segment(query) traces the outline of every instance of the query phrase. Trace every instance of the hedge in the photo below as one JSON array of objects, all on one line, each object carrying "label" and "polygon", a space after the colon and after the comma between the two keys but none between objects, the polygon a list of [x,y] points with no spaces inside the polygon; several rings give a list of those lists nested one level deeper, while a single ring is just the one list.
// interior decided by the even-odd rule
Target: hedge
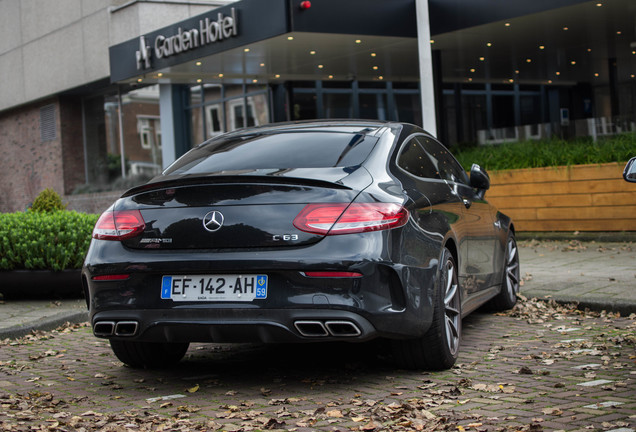
[{"label": "hedge", "polygon": [[595,143],[591,138],[580,138],[570,141],[555,139],[539,141],[528,141],[524,142],[453,149],[454,154],[465,169],[470,169],[472,163],[477,163],[487,170],[500,170],[557,166],[564,166],[618,162],[624,162],[636,155],[636,133],[627,133],[600,139]]},{"label": "hedge", "polygon": [[91,240],[91,233],[99,215],[80,213],[72,211],[37,212],[31,211],[16,213],[0,213],[0,270],[51,270],[58,271],[66,269],[77,269],[81,268]]}]

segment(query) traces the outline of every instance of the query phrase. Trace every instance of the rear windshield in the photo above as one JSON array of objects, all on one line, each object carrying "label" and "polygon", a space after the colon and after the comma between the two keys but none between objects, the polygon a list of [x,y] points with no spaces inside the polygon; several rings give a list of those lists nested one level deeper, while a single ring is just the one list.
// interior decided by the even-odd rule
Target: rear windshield
[{"label": "rear windshield", "polygon": [[367,158],[378,138],[360,134],[333,132],[286,132],[288,133],[234,136],[212,140],[190,151],[166,170],[163,174],[201,174],[225,171],[267,169],[320,168],[339,167],[351,167],[359,165]]}]

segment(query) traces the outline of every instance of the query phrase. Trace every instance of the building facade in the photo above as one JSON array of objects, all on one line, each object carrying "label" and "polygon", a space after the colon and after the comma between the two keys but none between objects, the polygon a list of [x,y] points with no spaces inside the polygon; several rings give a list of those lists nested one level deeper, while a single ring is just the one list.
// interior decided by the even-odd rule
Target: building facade
[{"label": "building facade", "polygon": [[252,125],[317,118],[362,118],[407,121],[433,130],[448,145],[469,142],[491,144],[553,136],[601,135],[636,129],[636,4],[631,0],[537,0],[533,2],[498,0],[215,0],[58,0],[0,0],[0,72],[4,78],[0,86],[0,188],[0,212],[24,210],[41,190],[51,186],[79,210],[102,211],[103,205],[94,194],[120,191],[152,177],[193,146],[221,133]]}]

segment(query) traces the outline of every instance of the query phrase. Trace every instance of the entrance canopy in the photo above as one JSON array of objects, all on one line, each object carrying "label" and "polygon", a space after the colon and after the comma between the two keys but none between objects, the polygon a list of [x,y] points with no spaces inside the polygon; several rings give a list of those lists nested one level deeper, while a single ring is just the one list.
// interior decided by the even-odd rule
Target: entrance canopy
[{"label": "entrance canopy", "polygon": [[[256,42],[204,58],[169,67],[161,71],[161,78],[178,83],[211,82],[222,80],[227,83],[236,83],[244,80],[250,83],[296,81],[336,80],[341,81],[419,81],[419,74],[417,52],[417,40],[413,38],[379,36],[292,32],[265,40]],[[147,79],[160,80],[159,73],[153,73]]]},{"label": "entrance canopy", "polygon": [[306,80],[417,81],[419,76],[415,16],[415,3],[411,0],[350,0],[346,1],[322,0],[311,2],[276,0],[243,0],[112,47],[110,51],[111,77],[112,82],[166,83],[231,82],[276,82]]},{"label": "entrance canopy", "polygon": [[[476,82],[568,85],[585,82],[594,85],[607,85],[612,80],[624,81],[633,79],[636,72],[636,4],[635,0],[552,1],[549,9],[532,13],[521,14],[512,9],[522,3],[531,8],[535,2],[510,2],[508,17],[502,15],[493,23],[485,17],[480,21],[478,16],[498,12],[507,7],[496,0],[491,8],[475,8],[476,1],[466,1],[461,5],[451,0],[431,0],[431,14],[458,18],[445,24],[443,19],[437,21],[431,20],[433,35],[433,49],[442,51],[442,68],[445,82]],[[468,23],[460,19],[463,15],[477,20],[472,26],[460,28]],[[466,4],[472,4],[473,8],[466,8]]]},{"label": "entrance canopy", "polygon": [[[294,0],[243,0],[112,47],[110,51],[111,81],[132,83],[267,82],[331,80],[342,81],[419,81],[415,0],[316,0],[309,2]],[[558,0],[527,2],[511,2],[507,0],[429,0],[432,48],[440,53],[442,82],[479,82],[571,85],[580,82],[607,84],[613,79],[621,81],[632,79],[636,66],[636,3],[632,0]]]}]

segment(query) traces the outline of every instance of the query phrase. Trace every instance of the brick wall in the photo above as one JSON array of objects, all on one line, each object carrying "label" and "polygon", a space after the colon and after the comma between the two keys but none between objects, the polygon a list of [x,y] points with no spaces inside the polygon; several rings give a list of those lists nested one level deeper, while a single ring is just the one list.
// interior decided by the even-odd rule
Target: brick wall
[{"label": "brick wall", "polygon": [[623,181],[622,174],[625,163],[604,164],[500,171],[490,173],[492,187],[486,194],[487,200],[513,219],[518,231],[636,231],[636,185]]},{"label": "brick wall", "polygon": [[[62,195],[64,191],[64,179],[62,155],[60,125],[60,111],[57,99],[51,99],[0,114],[0,186],[0,212],[11,212],[24,210],[34,199],[40,191],[46,188],[52,188]],[[55,108],[55,139],[42,142],[40,134],[40,108],[52,104]]]},{"label": "brick wall", "polygon": [[86,194],[70,195],[63,197],[63,202],[67,205],[67,209],[87,213],[101,214],[104,211],[122,195],[124,191],[113,191],[107,192]]}]

